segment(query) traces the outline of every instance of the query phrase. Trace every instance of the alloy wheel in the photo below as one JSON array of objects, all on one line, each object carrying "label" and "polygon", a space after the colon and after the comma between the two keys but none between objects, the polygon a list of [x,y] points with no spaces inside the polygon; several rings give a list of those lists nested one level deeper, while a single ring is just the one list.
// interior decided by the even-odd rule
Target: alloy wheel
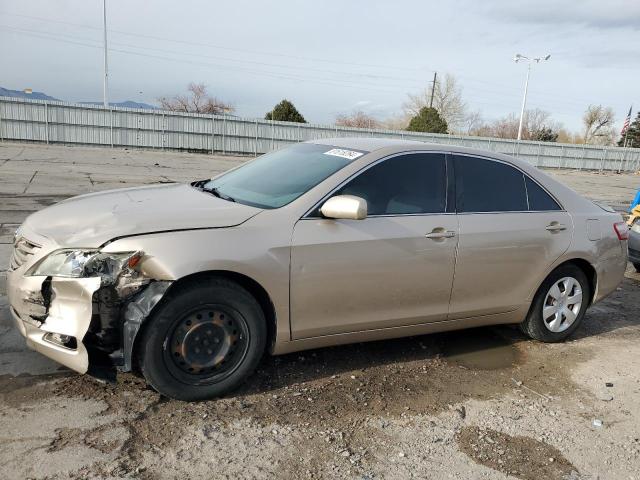
[{"label": "alloy wheel", "polygon": [[583,296],[581,285],[574,277],[563,277],[552,285],[547,294],[542,309],[542,317],[545,325],[548,330],[555,333],[559,333],[568,329],[576,320],[582,308]]}]

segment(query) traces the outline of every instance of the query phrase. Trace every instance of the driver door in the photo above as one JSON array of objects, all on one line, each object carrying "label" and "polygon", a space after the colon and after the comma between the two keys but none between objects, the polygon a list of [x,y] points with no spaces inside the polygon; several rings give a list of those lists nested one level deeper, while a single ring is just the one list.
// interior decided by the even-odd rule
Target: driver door
[{"label": "driver door", "polygon": [[290,308],[293,339],[419,324],[447,320],[454,269],[458,227],[452,204],[447,209],[447,170],[446,155],[441,153],[412,153],[395,156],[376,163],[354,177],[331,195],[349,194],[364,198],[368,205],[368,216],[363,220],[327,219],[316,213],[302,219],[294,226],[291,254]]}]

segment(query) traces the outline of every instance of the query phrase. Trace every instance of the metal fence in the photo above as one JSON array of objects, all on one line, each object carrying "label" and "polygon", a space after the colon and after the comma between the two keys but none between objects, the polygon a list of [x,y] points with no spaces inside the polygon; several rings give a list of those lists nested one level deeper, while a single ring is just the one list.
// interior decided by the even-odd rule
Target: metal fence
[{"label": "metal fence", "polygon": [[295,142],[330,137],[371,137],[403,139],[470,147],[512,155],[541,167],[599,170],[637,171],[640,167],[640,149],[552,143],[452,135],[433,134],[377,129],[366,129],[272,121],[229,116],[194,114],[155,110],[116,108],[5,97],[0,97],[0,140],[32,141],[36,142],[164,149],[176,149],[192,151],[258,155]]}]

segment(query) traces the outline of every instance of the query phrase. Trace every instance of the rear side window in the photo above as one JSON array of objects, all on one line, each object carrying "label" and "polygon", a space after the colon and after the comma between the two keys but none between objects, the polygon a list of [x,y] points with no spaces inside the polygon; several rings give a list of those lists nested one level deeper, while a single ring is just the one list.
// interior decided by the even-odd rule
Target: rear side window
[{"label": "rear side window", "polygon": [[528,207],[524,176],[520,171],[508,165],[499,162],[476,157],[455,155],[454,160],[456,183],[456,207],[458,212],[494,212],[527,211]]},{"label": "rear side window", "polygon": [[353,195],[363,198],[367,201],[368,215],[394,215],[436,213],[446,212],[446,163],[444,154],[426,153],[417,153],[396,156],[383,161],[369,168],[342,187],[335,195]]},{"label": "rear side window", "polygon": [[529,203],[529,210],[534,211],[544,211],[561,210],[561,208],[555,200],[541,187],[529,177],[525,177],[525,180]]}]

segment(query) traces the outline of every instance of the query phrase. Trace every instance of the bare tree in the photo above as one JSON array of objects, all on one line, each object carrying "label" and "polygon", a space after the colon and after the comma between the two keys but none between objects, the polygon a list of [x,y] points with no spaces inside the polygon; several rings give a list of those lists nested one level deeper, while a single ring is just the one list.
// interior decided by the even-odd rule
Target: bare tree
[{"label": "bare tree", "polygon": [[361,110],[356,110],[349,114],[341,114],[336,117],[335,124],[339,126],[359,128],[376,128],[380,127],[380,123],[375,118]]},{"label": "bare tree", "polygon": [[473,131],[474,132],[480,129],[484,126],[484,121],[482,115],[480,111],[474,111],[467,114],[464,120],[464,124],[463,133],[467,135],[474,135]]},{"label": "bare tree", "polygon": [[612,144],[615,138],[615,132],[613,127],[614,119],[614,114],[611,107],[604,107],[601,105],[589,105],[587,108],[583,117],[584,133],[584,144],[598,144],[605,145]]},{"label": "bare tree", "polygon": [[184,95],[176,95],[172,97],[162,97],[158,99],[162,108],[173,111],[208,114],[219,114],[233,112],[234,107],[213,97],[209,96],[205,85],[201,83],[190,83],[188,86],[188,94]]},{"label": "bare tree", "polygon": [[[549,133],[558,133],[562,127],[562,125],[552,120],[549,112],[538,109],[524,111],[522,139],[527,140],[537,140],[541,138],[549,138]],[[513,113],[489,123],[481,123],[469,131],[470,135],[487,136],[500,138],[517,139],[519,124],[519,116]]]},{"label": "bare tree", "polygon": [[[452,130],[457,130],[462,127],[465,121],[467,107],[465,102],[462,99],[462,90],[454,76],[448,73],[444,75],[444,79],[437,80],[433,94],[433,106],[447,123]],[[416,116],[422,108],[430,106],[432,89],[430,85],[421,92],[417,94],[408,94],[408,100],[404,103],[403,108],[406,114],[412,117]]]},{"label": "bare tree", "polygon": [[404,113],[399,113],[401,114],[394,115],[386,119],[381,122],[381,127],[391,130],[404,130],[408,127],[411,117]]}]

